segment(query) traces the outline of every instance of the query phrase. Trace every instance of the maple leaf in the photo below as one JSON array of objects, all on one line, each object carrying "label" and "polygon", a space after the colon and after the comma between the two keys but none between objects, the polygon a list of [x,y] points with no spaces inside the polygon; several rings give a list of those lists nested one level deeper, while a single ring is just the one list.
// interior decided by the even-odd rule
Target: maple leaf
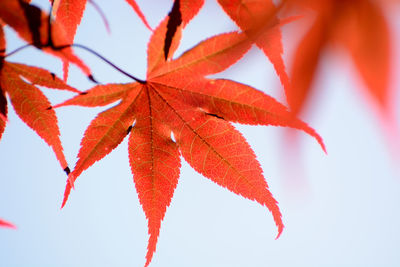
[{"label": "maple leaf", "polygon": [[11,223],[6,221],[2,219],[0,219],[0,227],[4,227],[16,229],[16,226]]},{"label": "maple leaf", "polygon": [[290,84],[289,80],[282,57],[283,52],[282,35],[280,28],[280,26],[293,20],[293,17],[282,21],[277,16],[279,9],[274,4],[272,0],[218,0],[218,2],[224,10],[229,16],[263,52],[266,55],[273,65],[279,77],[282,84],[286,91],[290,88]]},{"label": "maple leaf", "polygon": [[56,22],[51,23],[51,26],[49,27],[50,18],[47,14],[37,7],[28,3],[23,0],[2,0],[0,3],[0,19],[16,31],[20,37],[28,43],[40,49],[58,57],[64,62],[71,62],[77,66],[90,78],[92,77],[89,68],[74,54],[72,49],[69,45],[71,44],[62,26]]},{"label": "maple leaf", "polygon": [[[52,14],[56,21],[65,31],[65,44],[72,44],[74,40],[76,32],[78,27],[81,22],[86,5],[87,1],[92,2],[91,0],[50,0],[53,4]],[[144,15],[137,4],[135,0],[125,0],[133,9],[137,14],[144,24],[149,30],[152,30],[146,19]],[[66,80],[66,76],[68,72],[68,61],[64,61],[64,80]]]},{"label": "maple leaf", "polygon": [[299,113],[302,109],[311,92],[312,84],[322,53],[330,44],[340,44],[349,52],[360,74],[366,85],[367,92],[371,95],[383,110],[387,108],[390,62],[391,54],[388,24],[377,1],[366,0],[338,1],[333,0],[325,1],[312,1],[289,1],[289,5],[295,8],[311,8],[315,13],[316,17],[310,28],[297,47],[293,61],[291,82],[292,86],[288,92],[288,102],[291,108],[295,113]]},{"label": "maple leaf", "polygon": [[[69,176],[64,195],[62,206],[66,204],[73,184],[80,174],[115,148],[129,135],[128,148],[130,165],[137,193],[148,222],[149,239],[145,267],[149,264],[155,251],[161,224],[171,200],[179,178],[181,155],[198,172],[223,187],[246,198],[256,201],[270,210],[277,226],[279,236],[283,229],[281,214],[276,201],[269,190],[261,168],[254,153],[245,139],[228,121],[256,125],[268,125],[285,126],[301,129],[315,138],[325,148],[319,135],[305,123],[293,117],[286,107],[267,95],[249,86],[229,80],[221,79],[208,79],[203,76],[223,71],[238,60],[248,51],[252,44],[244,33],[234,32],[217,35],[200,43],[174,60],[171,59],[175,50],[171,49],[166,61],[163,48],[167,30],[168,17],[155,30],[148,45],[148,60],[147,81],[142,81],[136,78],[136,82],[125,84],[114,84],[98,85],[79,95],[56,106],[77,105],[90,107],[107,105],[119,101],[116,105],[100,113],[89,125],[82,140],[77,163]],[[179,43],[179,36],[175,34],[170,47],[175,49]]]},{"label": "maple leaf", "polygon": [[59,135],[60,135],[55,112],[51,107],[50,103],[46,97],[36,86],[37,85],[57,89],[71,91],[77,93],[81,92],[66,84],[52,73],[44,69],[27,65],[9,62],[4,60],[5,42],[3,29],[0,25],[0,51],[4,51],[0,55],[0,139],[5,128],[7,121],[7,100],[6,95],[8,95],[15,110],[18,116],[44,140],[53,150],[62,167],[68,174],[69,170],[68,165],[65,159]]}]

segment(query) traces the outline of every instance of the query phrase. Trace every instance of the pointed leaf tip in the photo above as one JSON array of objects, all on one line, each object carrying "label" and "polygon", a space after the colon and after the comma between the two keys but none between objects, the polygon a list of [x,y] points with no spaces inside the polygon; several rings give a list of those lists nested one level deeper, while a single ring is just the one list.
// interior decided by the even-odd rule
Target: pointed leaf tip
[{"label": "pointed leaf tip", "polygon": [[71,178],[69,177],[72,177],[71,172],[68,176],[68,177],[64,193],[64,195],[61,207],[59,208],[62,209],[63,209],[66,204],[67,201],[71,190],[71,181],[70,183]]},{"label": "pointed leaf tip", "polygon": [[275,240],[279,239],[279,238],[281,235],[283,231],[284,227],[283,223],[282,225],[279,225],[278,228],[278,233],[275,239]]},{"label": "pointed leaf tip", "polygon": [[[69,173],[68,176],[68,183],[72,189],[76,189],[74,187],[75,176],[71,173]],[[69,168],[68,169],[69,171]]]},{"label": "pointed leaf tip", "polygon": [[142,21],[145,26],[151,31],[153,31],[153,30],[149,24],[145,16],[142,12],[135,0],[126,0],[126,1],[133,9]]},{"label": "pointed leaf tip", "polygon": [[[73,171],[68,174],[68,176],[64,193],[64,196],[62,204],[60,209],[61,209],[65,206],[69,196],[71,189],[75,189],[74,187],[74,183],[77,177],[76,176]],[[65,170],[65,172],[70,172],[69,168],[68,166]]]},{"label": "pointed leaf tip", "polygon": [[0,227],[5,227],[13,229],[17,229],[17,227],[13,224],[4,220],[0,219]]}]

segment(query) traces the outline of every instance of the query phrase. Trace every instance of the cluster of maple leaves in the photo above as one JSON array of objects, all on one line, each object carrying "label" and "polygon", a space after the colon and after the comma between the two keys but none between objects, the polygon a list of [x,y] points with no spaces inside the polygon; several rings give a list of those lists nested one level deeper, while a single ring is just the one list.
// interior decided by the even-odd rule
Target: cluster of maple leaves
[{"label": "cluster of maple leaves", "polygon": [[[149,240],[145,266],[149,264],[155,251],[161,224],[178,182],[182,156],[197,171],[211,180],[237,194],[266,206],[272,214],[280,235],[283,229],[281,214],[277,202],[271,194],[254,153],[242,135],[230,123],[283,126],[301,130],[314,137],[325,151],[322,139],[312,128],[297,118],[311,92],[312,84],[322,50],[332,43],[340,43],[349,51],[366,85],[366,89],[383,109],[387,108],[391,52],[388,26],[380,5],[390,2],[369,0],[285,0],[275,4],[270,0],[217,0],[225,12],[239,27],[239,31],[220,34],[203,41],[178,57],[174,58],[184,28],[201,9],[205,0],[175,0],[169,13],[153,31],[134,0],[125,0],[153,33],[148,44],[147,77],[145,81],[129,75],[133,79],[133,83],[96,85],[87,91],[82,92],[66,84],[70,62],[79,67],[91,80],[95,81],[89,67],[72,52],[75,33],[85,10],[86,0],[52,0],[52,13],[48,14],[25,0],[1,0],[0,5],[0,139],[7,122],[8,98],[18,116],[52,148],[62,168],[68,176],[62,207],[66,203],[75,181],[80,174],[109,153],[128,137],[129,161],[139,199],[148,221]],[[223,71],[242,58],[253,45],[257,46],[272,63],[284,88],[289,108],[262,92],[250,86],[226,79],[210,79],[205,76]],[[71,171],[64,157],[54,108],[69,105],[94,107],[107,105],[117,103],[112,107],[98,114],[85,131],[75,167]],[[7,61],[6,44],[3,26],[11,27],[27,44],[60,58],[64,64],[63,80],[45,69]],[[284,16],[294,11],[314,14],[314,20],[297,46],[290,77],[287,73],[282,56],[283,51],[281,26],[299,18]],[[76,96],[60,104],[52,105],[41,91],[40,86],[74,92]],[[15,227],[10,223],[0,220],[0,226]]]}]

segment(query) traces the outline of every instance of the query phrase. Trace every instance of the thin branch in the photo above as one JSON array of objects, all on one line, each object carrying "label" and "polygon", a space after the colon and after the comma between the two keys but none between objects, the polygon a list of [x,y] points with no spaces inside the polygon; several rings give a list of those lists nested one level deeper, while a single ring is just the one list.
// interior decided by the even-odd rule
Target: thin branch
[{"label": "thin branch", "polygon": [[[105,62],[121,73],[139,83],[144,84],[147,82],[134,76],[123,70],[106,58],[99,53],[88,47],[84,45],[74,43],[66,45],[56,46],[53,41],[51,16],[49,15],[48,24],[48,37],[47,44],[42,45],[38,46],[34,44],[27,44],[18,48],[4,56],[3,58],[10,56],[24,49],[33,45],[40,49],[44,48],[49,47],[57,51],[58,50],[62,50],[67,48],[76,47],[83,49],[103,60]],[[96,83],[97,83],[95,79],[94,79],[92,75],[89,75],[89,79]],[[53,10],[53,5],[51,5],[50,8],[49,14],[51,14],[52,14]],[[94,4],[91,0],[90,3]]]},{"label": "thin branch", "polygon": [[81,44],[74,44],[59,47],[54,47],[54,49],[61,49],[59,50],[69,47],[77,47],[87,51],[101,59],[108,64],[121,73],[130,78],[138,82],[139,83],[144,84],[147,82],[144,80],[140,80],[142,79],[137,78],[129,73],[123,70],[106,58],[97,52],[90,48]]},{"label": "thin branch", "polygon": [[3,56],[3,58],[5,58],[11,56],[16,53],[24,49],[33,45],[34,44],[27,44],[25,45],[24,45],[14,50]]},{"label": "thin branch", "polygon": [[[103,56],[99,53],[88,47],[84,45],[75,43],[68,45],[57,46],[51,45],[51,42],[50,40],[50,44],[46,45],[41,48],[50,47],[55,50],[61,50],[72,47],[77,47],[81,49],[85,50],[101,59],[102,60],[121,73],[139,83],[144,84],[147,82],[145,81],[140,79],[123,70],[119,67]],[[33,46],[33,44],[26,44],[5,55],[4,58],[8,57],[28,47]]]}]

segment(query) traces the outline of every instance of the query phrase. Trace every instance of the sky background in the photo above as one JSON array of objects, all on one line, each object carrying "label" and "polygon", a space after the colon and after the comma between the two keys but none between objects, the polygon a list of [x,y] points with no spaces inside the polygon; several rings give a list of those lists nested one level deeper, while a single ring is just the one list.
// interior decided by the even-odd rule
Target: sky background
[{"label": "sky background", "polygon": [[[315,85],[318,93],[314,95],[312,105],[301,117],[319,132],[324,139],[328,152],[326,156],[315,140],[300,131],[297,135],[298,143],[287,142],[289,130],[275,127],[235,125],[244,135],[257,155],[272,193],[279,202],[285,225],[281,238],[275,240],[277,231],[271,215],[265,207],[236,195],[204,178],[183,161],[180,179],[162,225],[156,252],[150,266],[208,266],[212,267],[269,266],[400,266],[400,218],[399,214],[400,192],[399,160],[393,156],[393,146],[388,143],[376,112],[362,92],[362,83],[347,54],[340,52],[325,54]],[[147,243],[147,222],[138,200],[129,166],[126,140],[115,150],[80,176],[65,208],[60,210],[66,177],[50,148],[16,116],[10,107],[8,124],[0,143],[0,217],[16,224],[18,230],[0,229],[0,266],[144,266]],[[97,0],[98,4],[106,14],[112,32],[108,34],[99,15],[89,4],[75,40],[94,49],[123,69],[145,80],[146,66],[146,47],[151,33],[123,0],[107,1]],[[224,77],[249,84],[284,102],[282,88],[272,66],[261,52],[254,47],[238,64],[213,77]],[[102,108],[63,107],[56,110],[67,161],[73,167],[84,130]],[[233,30],[235,26],[222,11],[214,0],[208,0],[201,12],[186,28],[178,55],[202,40],[215,34]],[[10,61],[45,67],[61,75],[61,64],[59,60],[43,54],[31,47],[9,58]],[[83,51],[75,50],[91,68],[94,75],[101,83],[131,81],[95,57]],[[154,29],[171,8],[172,1],[150,0],[137,1]],[[389,11],[394,47],[400,47],[400,10],[398,6]],[[85,90],[93,86],[79,70],[72,66],[69,82],[80,90]],[[284,29],[285,60],[291,55],[294,43],[289,37],[297,32],[294,25],[286,25]],[[74,96],[68,93],[43,89],[53,104]],[[9,28],[7,29],[8,52],[23,44]],[[399,92],[400,54],[396,50],[393,85]],[[48,0],[33,1],[48,11]]]}]

